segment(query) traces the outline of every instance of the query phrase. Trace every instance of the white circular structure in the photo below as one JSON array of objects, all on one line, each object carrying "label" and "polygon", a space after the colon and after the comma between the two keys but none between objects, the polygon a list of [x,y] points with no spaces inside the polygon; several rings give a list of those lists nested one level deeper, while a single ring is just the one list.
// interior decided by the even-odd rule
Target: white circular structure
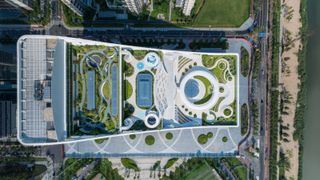
[{"label": "white circular structure", "polygon": [[[206,110],[208,110],[214,106],[217,101],[219,97],[219,85],[220,87],[218,80],[210,73],[206,71],[202,70],[194,70],[184,76],[180,84],[178,91],[182,100],[185,105],[192,109],[201,111]],[[185,87],[187,83],[189,80],[194,78],[194,76],[202,76],[208,79],[213,87],[213,90],[211,98],[206,102],[202,104],[195,104],[189,100],[189,99],[185,93]]]},{"label": "white circular structure", "polygon": [[152,52],[148,53],[145,57],[145,64],[149,65],[148,66],[152,68],[157,66],[160,60],[160,58],[158,54],[154,52]]},{"label": "white circular structure", "polygon": [[150,113],[145,117],[144,122],[145,124],[148,128],[153,129],[157,127],[160,123],[160,120],[158,116],[156,116],[158,115],[154,113]]}]

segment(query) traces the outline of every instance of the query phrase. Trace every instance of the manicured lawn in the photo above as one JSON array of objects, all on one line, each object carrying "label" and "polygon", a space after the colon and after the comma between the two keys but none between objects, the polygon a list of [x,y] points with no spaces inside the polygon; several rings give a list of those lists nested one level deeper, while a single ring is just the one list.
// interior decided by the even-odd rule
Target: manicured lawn
[{"label": "manicured lawn", "polygon": [[201,81],[205,86],[205,94],[203,98],[198,101],[194,102],[194,104],[202,104],[206,103],[211,97],[212,95],[211,91],[212,93],[212,87],[210,81],[206,78],[202,76],[195,76],[195,78]]},{"label": "manicured lawn", "polygon": [[194,24],[193,22],[193,26],[202,27],[237,27],[241,26],[244,21],[249,17],[250,9],[250,0],[206,0],[201,8],[199,13],[196,18]]},{"label": "manicured lawn", "polygon": [[132,54],[137,60],[142,60],[148,52],[147,50],[134,50]]},{"label": "manicured lawn", "polygon": [[226,97],[219,97],[218,101],[217,102],[213,108],[212,110],[216,112],[218,112],[220,104],[225,98]]},{"label": "manicured lawn", "polygon": [[211,93],[212,87],[211,83],[206,77],[200,76],[195,76],[194,78],[199,80],[205,85],[206,91],[205,89],[205,94],[204,98],[210,95]]},{"label": "manicured lawn", "polygon": [[100,138],[102,139],[97,139],[96,138],[95,143],[100,144],[101,144],[105,141],[109,139],[107,138]]},{"label": "manicured lawn", "polygon": [[212,73],[216,76],[219,82],[225,84],[226,83],[226,79],[224,78],[224,74],[225,70],[223,70],[217,66],[213,69],[212,68]]},{"label": "manicured lawn", "polygon": [[213,67],[213,66],[217,60],[218,58],[216,56],[212,55],[203,55],[202,58],[202,62],[205,67],[209,68]]},{"label": "manicured lawn", "polygon": [[140,171],[140,170],[135,161],[131,159],[127,158],[121,158],[121,162],[123,166],[129,169],[133,169],[135,171]]},{"label": "manicured lawn", "polygon": [[106,82],[103,87],[103,94],[106,99],[110,99],[110,86],[109,82]]},{"label": "manicured lawn", "polygon": [[239,166],[241,167],[236,167],[238,168],[234,169],[234,173],[239,180],[246,180],[247,178],[247,168],[243,166]]},{"label": "manicured lawn", "polygon": [[153,9],[152,13],[151,14],[152,17],[156,19],[157,19],[158,14],[163,14],[165,18],[165,20],[168,20],[169,10],[169,1],[163,1],[160,3],[154,2]]},{"label": "manicured lawn", "polygon": [[241,73],[244,77],[248,76],[249,70],[249,54],[247,50],[243,47],[241,47],[241,62],[240,60],[241,68]]},{"label": "manicured lawn", "polygon": [[187,174],[185,178],[182,179],[191,180],[215,180],[216,178],[213,173],[212,171],[212,167],[211,167],[205,163],[201,164],[203,165],[200,165],[194,169],[188,174]]},{"label": "manicured lawn", "polygon": [[248,109],[247,104],[243,104],[241,107],[241,135],[245,135],[248,129]]},{"label": "manicured lawn", "polygon": [[125,80],[125,88],[126,92],[124,100],[125,99],[126,100],[130,98],[132,94],[133,91],[132,86],[128,80]]}]

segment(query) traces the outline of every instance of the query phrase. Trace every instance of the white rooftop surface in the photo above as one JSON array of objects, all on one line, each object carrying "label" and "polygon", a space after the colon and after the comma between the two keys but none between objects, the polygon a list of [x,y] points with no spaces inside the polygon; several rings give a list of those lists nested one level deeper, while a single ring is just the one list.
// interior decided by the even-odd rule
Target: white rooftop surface
[{"label": "white rooftop surface", "polygon": [[52,81],[52,103],[54,119],[54,123],[57,135],[58,141],[63,141],[67,137],[66,126],[66,88],[65,90],[66,84],[66,65],[65,61],[66,57],[66,53],[65,51],[66,45],[65,41],[61,40],[58,40],[54,56],[53,78]]},{"label": "white rooftop surface", "polygon": [[46,123],[44,120],[44,114],[43,109],[45,105],[43,101],[35,101],[34,94],[35,80],[38,80],[41,75],[45,74],[46,70],[46,65],[45,61],[46,57],[46,39],[27,39],[23,45],[23,49],[19,55],[24,58],[20,61],[21,70],[19,71],[21,76],[17,78],[20,82],[20,85],[18,85],[18,90],[19,94],[22,98],[18,98],[18,119],[20,116],[21,122],[19,125],[21,125],[20,130],[22,136],[36,138],[45,141],[46,135]]},{"label": "white rooftop surface", "polygon": [[[35,95],[35,91],[36,81],[45,80],[47,72],[47,38],[25,38],[21,37],[18,42],[18,78],[18,105],[17,109],[18,139],[23,143],[46,143],[51,135],[47,129],[47,121],[45,120],[46,106],[46,102],[42,100],[36,100]],[[65,123],[65,91],[64,87],[65,83],[65,62],[64,64],[65,53],[64,49],[65,45],[64,41],[59,40],[57,44],[54,55],[53,66],[51,98],[53,113],[54,124],[56,131],[58,141],[64,140],[66,134],[64,121]]]},{"label": "white rooftop surface", "polygon": [[[82,39],[78,39],[66,37],[39,35],[28,35],[20,38],[17,45],[18,55],[18,105],[17,109],[18,139],[23,143],[27,145],[37,145],[58,144],[79,142],[101,138],[103,136],[88,136],[67,138],[66,125],[66,51],[66,43],[70,42],[75,45],[108,45],[119,46],[121,51],[122,47],[136,49],[139,47],[125,46],[116,44],[100,42]],[[176,115],[175,112],[176,105],[182,104],[183,98],[176,94],[179,90],[176,83],[180,78],[178,76],[178,65],[176,61],[178,58],[178,54],[183,54],[188,57],[193,58],[193,52],[188,52],[165,50],[160,50],[165,52],[164,56],[165,60],[163,64],[158,64],[165,67],[161,68],[163,72],[158,71],[155,77],[155,82],[159,83],[154,94],[156,105],[164,109],[159,109],[162,117],[166,119],[174,119]],[[48,139],[47,123],[44,119],[44,112],[45,102],[35,100],[34,96],[35,86],[35,80],[43,79],[47,71],[46,58],[46,39],[57,39],[57,44],[54,55],[54,62],[52,80],[52,103],[54,124],[57,135],[57,142],[49,142]],[[237,125],[232,127],[239,127],[239,90],[237,90],[234,95],[230,96],[230,102],[235,95],[238,106],[237,109]],[[230,53],[197,53],[199,61],[200,54],[218,55],[227,54],[236,55],[239,60],[238,54]],[[188,127],[184,129],[201,129],[202,127]],[[195,107],[193,107],[197,114],[202,113]],[[123,134],[107,135],[108,136],[123,136]],[[239,76],[239,62],[237,65],[237,72]],[[135,133],[142,134],[150,132],[149,131]],[[239,87],[239,78],[238,76],[236,82]],[[23,47],[21,47],[21,42],[25,39]],[[233,89],[231,85],[234,81],[230,83],[230,89]],[[119,112],[122,112],[122,107],[120,107]],[[135,91],[133,91],[133,97],[135,97]],[[204,129],[208,129],[207,125]],[[225,125],[223,128],[229,127]],[[163,130],[155,130],[160,132]],[[122,121],[120,115],[120,122]],[[215,128],[219,128],[217,125]]]}]

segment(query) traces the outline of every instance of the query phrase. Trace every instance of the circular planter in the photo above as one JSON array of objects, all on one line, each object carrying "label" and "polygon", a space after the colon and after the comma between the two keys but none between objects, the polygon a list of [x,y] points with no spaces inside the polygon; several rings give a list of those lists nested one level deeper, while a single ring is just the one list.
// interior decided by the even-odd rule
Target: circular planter
[{"label": "circular planter", "polygon": [[173,138],[173,134],[170,132],[166,133],[166,136],[165,136],[167,140],[171,140]]},{"label": "circular planter", "polygon": [[146,135],[145,142],[147,145],[153,145],[155,143],[155,139],[152,135],[148,135],[147,137]]},{"label": "circular planter", "polygon": [[208,139],[207,135],[203,134],[200,134],[198,137],[198,142],[199,144],[203,144],[207,143]]}]

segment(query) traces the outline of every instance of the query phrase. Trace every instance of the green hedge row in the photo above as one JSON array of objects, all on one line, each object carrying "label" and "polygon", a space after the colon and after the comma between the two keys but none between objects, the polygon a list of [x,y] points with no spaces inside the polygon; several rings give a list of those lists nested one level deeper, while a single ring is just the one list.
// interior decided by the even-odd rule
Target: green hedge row
[{"label": "green hedge row", "polygon": [[299,65],[298,66],[298,73],[300,81],[300,85],[299,89],[296,109],[295,116],[295,120],[294,124],[295,130],[293,137],[294,139],[299,141],[299,164],[298,179],[302,179],[302,168],[303,146],[303,138],[304,122],[304,118],[306,106],[306,63],[305,65],[306,57],[307,38],[306,36],[308,27],[307,6],[307,0],[301,0],[300,9],[301,20],[302,26],[300,30],[301,39],[301,43],[302,45],[299,51],[298,56]]},{"label": "green hedge row", "polygon": [[272,30],[272,62],[271,85],[271,106],[270,129],[270,146],[269,169],[270,180],[276,180],[278,172],[278,163],[277,159],[278,151],[278,132],[279,112],[278,106],[279,104],[279,90],[273,90],[278,88],[279,78],[279,56],[280,50],[279,52],[280,42],[280,26],[281,0],[273,0],[273,14],[272,25],[273,23]]}]

